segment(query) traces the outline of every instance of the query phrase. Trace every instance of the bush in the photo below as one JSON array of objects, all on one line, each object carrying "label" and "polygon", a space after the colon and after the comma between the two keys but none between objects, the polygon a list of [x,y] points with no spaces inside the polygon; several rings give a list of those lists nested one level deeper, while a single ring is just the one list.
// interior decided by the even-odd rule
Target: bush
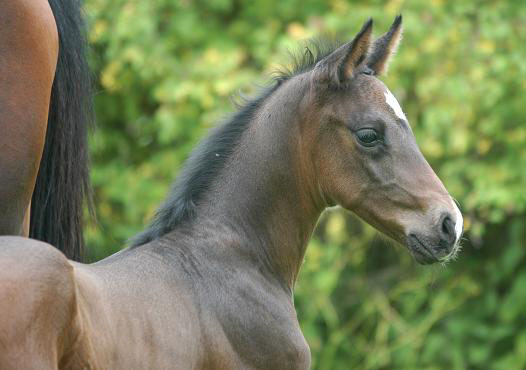
[{"label": "bush", "polygon": [[386,30],[397,13],[404,14],[405,38],[385,80],[405,109],[423,153],[460,204],[465,217],[466,239],[460,259],[446,267],[418,267],[404,250],[392,247],[369,227],[341,210],[325,214],[310,245],[296,291],[296,302],[299,318],[313,354],[313,368],[322,369],[522,369],[526,362],[526,222],[526,124],[524,42],[526,38],[525,5],[519,1],[487,1],[459,2],[431,1],[391,2],[287,0],[278,2],[225,0],[217,1],[160,1],[87,0],[86,9],[90,25],[90,39],[93,49],[92,63],[99,81],[96,102],[98,126],[91,143],[93,162],[92,178],[99,222],[89,226],[88,239],[92,261],[122,249],[125,240],[143,228],[163,198],[189,150],[222,116],[233,110],[229,97],[239,90],[251,94],[256,83],[263,83],[277,66],[287,63],[286,50],[297,48],[305,38],[326,33],[353,36],[368,16],[375,18],[377,33]]}]

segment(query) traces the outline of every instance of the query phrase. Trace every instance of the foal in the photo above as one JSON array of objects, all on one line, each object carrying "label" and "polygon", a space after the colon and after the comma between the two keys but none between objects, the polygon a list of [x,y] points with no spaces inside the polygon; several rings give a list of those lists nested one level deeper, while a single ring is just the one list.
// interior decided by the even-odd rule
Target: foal
[{"label": "foal", "polygon": [[461,213],[418,149],[406,118],[392,94],[376,76],[384,72],[401,35],[401,17],[397,17],[390,30],[371,44],[372,21],[368,21],[352,41],[336,49],[307,54],[293,73],[281,76],[271,88],[214,131],[195,149],[175,184],[169,199],[160,209],[152,225],[136,238],[132,246],[92,266],[71,262],[49,245],[22,238],[0,238],[0,368],[76,369],[307,369],[310,363],[310,353],[296,318],[292,293],[311,233],[323,208],[338,204],[352,211],[394,239],[407,246],[419,263],[447,261],[457,252],[462,226]]}]

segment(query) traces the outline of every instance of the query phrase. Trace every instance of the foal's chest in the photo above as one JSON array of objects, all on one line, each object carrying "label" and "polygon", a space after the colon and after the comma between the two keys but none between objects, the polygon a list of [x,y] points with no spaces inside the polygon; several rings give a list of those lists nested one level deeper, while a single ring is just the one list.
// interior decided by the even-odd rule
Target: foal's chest
[{"label": "foal's chest", "polygon": [[224,368],[280,369],[308,369],[310,364],[310,350],[300,330],[294,309],[291,304],[270,293],[256,290],[245,290],[245,287],[237,286],[228,292],[224,292],[219,298],[221,302],[203,311],[201,316],[208,350],[206,349],[208,368],[223,368],[223,364],[230,364],[234,366]]}]

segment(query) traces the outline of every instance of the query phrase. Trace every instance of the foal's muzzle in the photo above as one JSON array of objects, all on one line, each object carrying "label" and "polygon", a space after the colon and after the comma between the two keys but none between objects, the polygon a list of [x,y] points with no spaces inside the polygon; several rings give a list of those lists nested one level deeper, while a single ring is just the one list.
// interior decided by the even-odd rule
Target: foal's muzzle
[{"label": "foal's muzzle", "polygon": [[455,204],[454,214],[447,212],[443,212],[440,216],[437,224],[432,226],[428,232],[410,232],[407,237],[407,244],[411,253],[417,262],[424,264],[429,264],[437,262],[447,262],[455,257],[459,249],[459,240],[461,236],[463,228],[463,219]]}]

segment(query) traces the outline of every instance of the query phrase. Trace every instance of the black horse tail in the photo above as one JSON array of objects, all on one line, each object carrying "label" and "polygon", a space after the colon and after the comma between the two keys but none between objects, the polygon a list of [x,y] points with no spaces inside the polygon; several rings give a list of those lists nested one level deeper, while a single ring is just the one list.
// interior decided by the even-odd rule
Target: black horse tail
[{"label": "black horse tail", "polygon": [[59,47],[58,60],[52,89],[47,131],[44,148],[31,205],[30,237],[47,242],[57,247],[69,258],[77,261],[82,260],[84,247],[83,226],[84,205],[87,204],[91,214],[92,208],[89,175],[89,157],[87,139],[88,131],[93,121],[91,76],[87,61],[87,42],[80,0],[48,0],[57,24],[59,39]]}]

